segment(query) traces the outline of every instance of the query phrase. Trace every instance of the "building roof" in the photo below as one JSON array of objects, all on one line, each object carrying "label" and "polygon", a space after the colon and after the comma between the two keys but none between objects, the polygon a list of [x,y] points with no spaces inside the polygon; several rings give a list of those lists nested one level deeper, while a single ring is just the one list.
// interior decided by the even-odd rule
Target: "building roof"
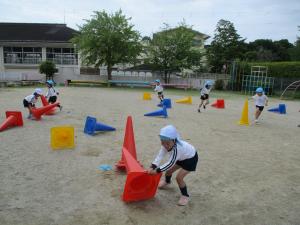
[{"label": "building roof", "polygon": [[0,41],[19,42],[70,42],[70,39],[78,32],[73,29],[66,26],[66,24],[59,24],[37,23],[0,23]]}]

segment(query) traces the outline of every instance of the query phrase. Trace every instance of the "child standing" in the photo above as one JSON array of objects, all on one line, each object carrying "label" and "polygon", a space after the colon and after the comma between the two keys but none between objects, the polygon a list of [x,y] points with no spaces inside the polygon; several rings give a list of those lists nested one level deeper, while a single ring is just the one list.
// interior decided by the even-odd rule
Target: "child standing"
[{"label": "child standing", "polygon": [[255,123],[258,123],[258,119],[262,112],[264,108],[264,106],[267,106],[268,104],[268,98],[264,93],[263,88],[259,87],[256,90],[256,94],[253,96],[251,97],[254,99],[256,108],[255,115]]},{"label": "child standing", "polygon": [[36,88],[38,89],[35,89],[34,93],[25,97],[23,101],[23,104],[25,108],[28,108],[29,114],[27,118],[30,119],[32,118],[32,114],[31,110],[34,106],[35,108],[35,104],[40,96],[42,95],[42,90],[40,88]]},{"label": "child standing", "polygon": [[[178,205],[183,206],[187,205],[189,200],[189,196],[186,184],[183,178],[191,172],[196,170],[198,160],[198,156],[196,151],[194,147],[190,144],[184,141],[180,140],[179,135],[176,129],[173,125],[169,125],[164,127],[160,131],[161,148],[155,159],[152,163],[151,167],[148,171],[149,174],[155,174],[160,173],[165,171],[165,177],[161,179],[159,183],[158,188],[162,189],[170,184],[172,175],[176,170],[180,170],[177,174],[176,179],[178,185],[181,193],[181,196],[178,202]],[[164,164],[160,166],[160,162],[166,154],[169,154],[169,160]]]},{"label": "child standing", "polygon": [[158,97],[161,103],[163,101],[164,97],[163,92],[163,88],[161,84],[160,85],[160,80],[158,79],[156,80],[155,81],[155,86],[156,84],[154,91],[158,93]]},{"label": "child standing", "polygon": [[209,94],[211,90],[212,84],[211,86],[211,82],[206,82],[203,88],[201,89],[200,94],[200,103],[198,109],[199,114],[201,111],[200,109],[203,104],[203,106],[204,110],[205,109],[207,104],[209,104]]},{"label": "child standing", "polygon": [[[52,80],[48,80],[47,82],[46,80],[46,85],[48,88],[48,89],[47,93],[45,97],[48,98],[48,102],[51,104],[55,103],[57,99],[57,95],[59,95],[59,93],[55,90],[53,86],[54,86],[54,82]],[[62,106],[59,104],[56,106],[60,108],[60,112],[62,110]]]}]

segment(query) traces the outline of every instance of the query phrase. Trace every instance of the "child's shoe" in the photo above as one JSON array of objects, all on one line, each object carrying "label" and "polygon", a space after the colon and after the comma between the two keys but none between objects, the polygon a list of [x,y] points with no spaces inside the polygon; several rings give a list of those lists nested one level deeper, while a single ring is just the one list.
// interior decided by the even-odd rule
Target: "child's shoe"
[{"label": "child's shoe", "polygon": [[160,189],[163,189],[169,185],[171,183],[168,183],[164,180],[166,179],[161,179],[158,185],[159,190]]},{"label": "child's shoe", "polygon": [[189,201],[189,197],[182,195],[179,200],[178,203],[179,206],[186,206],[187,205]]},{"label": "child's shoe", "polygon": [[198,112],[200,113],[201,112],[199,107]]},{"label": "child's shoe", "polygon": [[62,110],[63,106],[59,106],[60,112]]},{"label": "child's shoe", "polygon": [[27,119],[32,119],[32,114],[29,114],[27,117]]},{"label": "child's shoe", "polygon": [[203,108],[206,109],[206,105],[203,105]]}]

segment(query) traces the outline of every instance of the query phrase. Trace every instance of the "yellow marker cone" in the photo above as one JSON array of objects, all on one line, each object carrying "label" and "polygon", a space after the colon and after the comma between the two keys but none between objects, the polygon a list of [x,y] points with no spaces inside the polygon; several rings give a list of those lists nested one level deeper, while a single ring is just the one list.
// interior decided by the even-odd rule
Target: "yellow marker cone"
[{"label": "yellow marker cone", "polygon": [[176,104],[177,103],[192,104],[192,97],[190,96],[186,97],[188,98],[184,98],[182,99],[176,100]]},{"label": "yellow marker cone", "polygon": [[143,100],[151,100],[152,98],[151,97],[151,93],[146,92],[144,93],[143,94]]},{"label": "yellow marker cone", "polygon": [[62,149],[67,149],[73,148],[75,147],[74,140],[74,127],[66,126],[62,127],[52,127],[50,132],[51,134],[51,146],[53,150]]},{"label": "yellow marker cone", "polygon": [[241,118],[239,122],[238,121],[239,125],[247,125],[247,126],[249,125],[248,110],[248,99],[246,100],[245,101],[241,117]]}]

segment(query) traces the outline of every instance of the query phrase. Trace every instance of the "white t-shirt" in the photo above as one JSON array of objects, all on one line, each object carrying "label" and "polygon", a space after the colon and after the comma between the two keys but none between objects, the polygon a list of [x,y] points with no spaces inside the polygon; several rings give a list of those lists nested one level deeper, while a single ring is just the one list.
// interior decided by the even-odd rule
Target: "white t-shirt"
[{"label": "white t-shirt", "polygon": [[206,94],[208,95],[210,93],[210,89],[208,89],[205,87],[204,86],[201,90],[200,95],[203,96]]},{"label": "white t-shirt", "polygon": [[33,94],[26,96],[25,99],[27,102],[34,104],[38,101],[37,100]]},{"label": "white t-shirt", "polygon": [[267,96],[263,94],[260,96],[256,94],[253,96],[252,97],[255,101],[255,105],[260,106],[265,106],[266,102],[268,99],[268,97]]},{"label": "white t-shirt", "polygon": [[46,95],[47,99],[48,97],[57,96],[57,94],[56,90],[52,87],[48,88],[48,90]]},{"label": "white t-shirt", "polygon": [[163,87],[160,85],[156,85],[155,89],[154,90],[154,91],[159,92],[163,92]]},{"label": "white t-shirt", "polygon": [[[190,144],[184,141],[180,140],[180,144],[178,143],[174,146],[172,150],[168,152],[163,146],[161,148],[158,154],[152,164],[156,165],[162,172],[167,170],[171,168],[177,161],[180,161],[194,157],[196,152],[195,148]],[[160,165],[161,160],[163,159],[166,154],[170,155],[169,156],[169,160],[166,163],[161,166]]]}]

